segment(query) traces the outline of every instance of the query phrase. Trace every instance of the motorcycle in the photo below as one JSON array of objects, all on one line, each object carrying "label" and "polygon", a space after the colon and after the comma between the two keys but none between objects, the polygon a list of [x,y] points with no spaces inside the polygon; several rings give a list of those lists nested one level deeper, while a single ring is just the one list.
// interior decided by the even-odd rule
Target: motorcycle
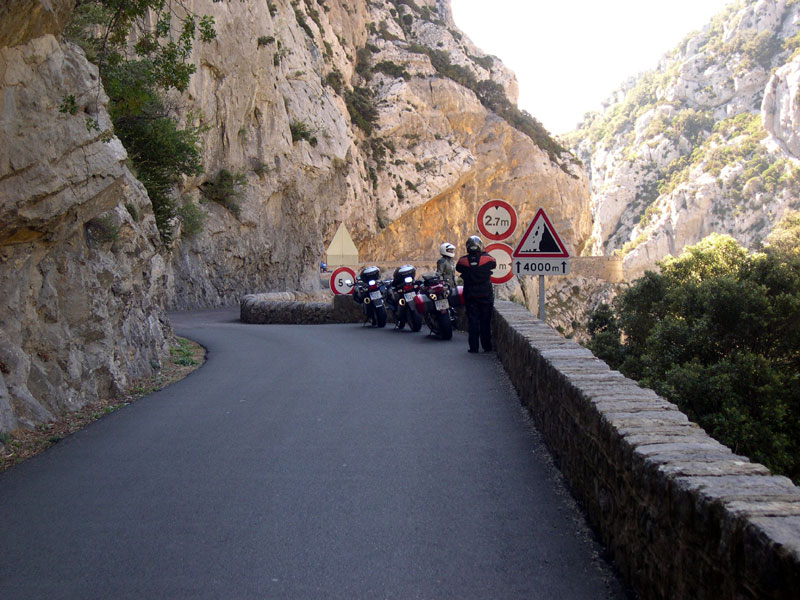
[{"label": "motorcycle", "polygon": [[392,279],[386,281],[387,286],[386,307],[392,313],[397,329],[403,329],[407,322],[411,331],[416,332],[422,328],[422,318],[415,308],[415,300],[417,296],[417,286],[415,279],[416,269],[411,265],[403,265],[395,270]]},{"label": "motorcycle", "polygon": [[427,326],[431,329],[431,334],[436,335],[443,340],[448,340],[452,338],[453,329],[457,319],[455,307],[463,305],[463,286],[456,286],[456,289],[451,289],[450,285],[437,273],[423,275],[415,301],[415,307],[418,313],[422,315]]},{"label": "motorcycle", "polygon": [[385,282],[380,279],[380,269],[375,266],[364,267],[355,282],[347,281],[346,284],[354,288],[352,296],[355,302],[361,304],[365,317],[365,323],[370,322],[373,327],[384,328],[387,321],[387,314],[384,302],[387,291]]}]

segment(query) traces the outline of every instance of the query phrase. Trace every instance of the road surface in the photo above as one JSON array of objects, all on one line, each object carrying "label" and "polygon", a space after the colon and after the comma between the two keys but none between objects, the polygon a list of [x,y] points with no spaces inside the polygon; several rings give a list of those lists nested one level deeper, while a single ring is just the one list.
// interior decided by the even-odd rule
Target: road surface
[{"label": "road surface", "polygon": [[206,346],[208,363],[185,379],[112,414],[58,443],[45,453],[0,474],[0,598],[18,600],[38,598],[297,599],[575,599],[624,598],[623,587],[614,576],[572,502],[494,354],[468,354],[463,332],[447,343],[416,333],[347,325],[295,326],[241,324],[234,309],[172,314],[175,331]]}]

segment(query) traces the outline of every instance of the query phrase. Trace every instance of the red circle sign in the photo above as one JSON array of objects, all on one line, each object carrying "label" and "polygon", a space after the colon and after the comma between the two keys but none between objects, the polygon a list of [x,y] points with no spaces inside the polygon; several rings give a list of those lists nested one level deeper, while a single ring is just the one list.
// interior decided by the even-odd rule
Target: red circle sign
[{"label": "red circle sign", "polygon": [[515,231],[517,224],[517,217],[515,209],[506,201],[499,199],[494,199],[488,201],[481,206],[477,214],[477,225],[478,229],[483,236],[490,240],[497,241],[503,240],[511,236]]},{"label": "red circle sign", "polygon": [[332,292],[336,295],[345,294],[343,295],[352,294],[353,288],[345,284],[348,279],[352,282],[354,282],[356,278],[355,272],[350,267],[340,267],[335,269],[331,275],[329,284]]},{"label": "red circle sign", "polygon": [[496,284],[501,284],[510,280],[514,275],[512,268],[512,255],[513,249],[505,243],[495,243],[487,246],[485,250],[488,253],[494,258],[497,264],[496,268],[492,272],[490,279],[491,283]]}]

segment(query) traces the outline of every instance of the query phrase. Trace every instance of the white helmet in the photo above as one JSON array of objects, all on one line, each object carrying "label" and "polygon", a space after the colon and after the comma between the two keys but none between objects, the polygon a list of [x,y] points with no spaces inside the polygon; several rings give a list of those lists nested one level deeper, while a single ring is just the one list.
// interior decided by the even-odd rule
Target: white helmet
[{"label": "white helmet", "polygon": [[440,254],[443,256],[454,257],[455,252],[455,248],[453,244],[447,243],[445,242],[440,245]]}]

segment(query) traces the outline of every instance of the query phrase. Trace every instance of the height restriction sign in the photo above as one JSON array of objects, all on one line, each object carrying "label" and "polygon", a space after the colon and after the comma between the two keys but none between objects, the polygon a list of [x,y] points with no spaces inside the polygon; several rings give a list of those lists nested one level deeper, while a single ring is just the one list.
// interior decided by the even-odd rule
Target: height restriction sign
[{"label": "height restriction sign", "polygon": [[515,231],[517,224],[517,217],[516,212],[512,206],[506,201],[499,199],[494,199],[488,201],[481,206],[477,214],[477,226],[480,233],[489,240],[496,241],[501,241],[511,236]]}]

